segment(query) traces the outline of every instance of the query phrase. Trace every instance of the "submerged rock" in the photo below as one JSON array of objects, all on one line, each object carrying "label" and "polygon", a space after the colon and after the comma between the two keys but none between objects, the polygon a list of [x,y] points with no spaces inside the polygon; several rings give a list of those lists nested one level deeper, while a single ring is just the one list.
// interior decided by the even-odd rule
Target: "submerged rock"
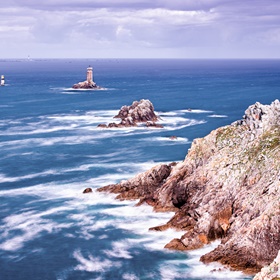
[{"label": "submerged rock", "polygon": [[172,240],[167,244],[166,248],[181,250],[190,250],[199,248],[217,239],[221,239],[221,244],[217,248],[201,257],[201,261],[208,263],[217,261],[236,270],[241,270],[248,273],[256,273],[264,266],[270,264],[277,255],[280,248],[280,107],[280,101],[276,100],[270,105],[254,104],[247,109],[243,119],[232,124],[214,130],[206,137],[194,140],[183,162],[168,164],[161,164],[129,180],[113,185],[106,186],[98,190],[117,193],[119,199],[139,199],[138,205],[145,202],[154,207],[155,211],[175,211],[174,215],[167,224],[152,228],[154,230],[164,230],[170,227],[184,230],[185,234],[181,238]]},{"label": "submerged rock", "polygon": [[116,118],[121,119],[120,123],[109,123],[108,125],[104,124],[99,124],[98,127],[103,128],[118,128],[136,126],[140,123],[145,123],[147,127],[151,127],[162,128],[163,126],[159,124],[155,123],[160,119],[155,115],[153,104],[148,100],[143,99],[139,101],[135,101],[129,106],[122,106],[120,110],[116,116],[113,117]]}]

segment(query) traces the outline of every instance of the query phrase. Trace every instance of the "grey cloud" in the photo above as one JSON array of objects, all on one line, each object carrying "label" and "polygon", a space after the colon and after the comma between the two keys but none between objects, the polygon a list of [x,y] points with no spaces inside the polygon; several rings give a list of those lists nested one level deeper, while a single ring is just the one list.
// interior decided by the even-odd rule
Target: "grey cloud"
[{"label": "grey cloud", "polygon": [[29,0],[6,1],[0,8],[0,12],[4,15],[0,19],[0,34],[1,38],[0,47],[0,53],[8,46],[20,41],[34,49],[40,53],[40,44],[58,46],[62,50],[67,48],[85,50],[85,54],[90,54],[89,49],[99,50],[105,54],[110,53],[111,55],[133,50],[143,54],[159,49],[163,50],[168,48],[168,54],[180,52],[188,56],[195,54],[202,57],[222,54],[226,56],[250,55],[250,48],[254,48],[255,52],[266,54],[268,49],[273,49],[273,55],[277,56],[277,47],[280,48],[279,23],[280,6],[278,0],[266,0],[266,2],[258,0],[156,0],[124,0],[51,0],[45,1]]},{"label": "grey cloud", "polygon": [[123,0],[67,0],[50,0],[42,2],[35,0],[13,0],[16,5],[28,7],[36,9],[49,10],[55,10],[88,9],[88,8],[95,9],[103,8],[114,9],[151,9],[160,8],[182,10],[208,10],[214,8],[220,4],[224,4],[232,0],[172,0],[156,0],[152,1],[148,0],[129,0],[131,1]]}]

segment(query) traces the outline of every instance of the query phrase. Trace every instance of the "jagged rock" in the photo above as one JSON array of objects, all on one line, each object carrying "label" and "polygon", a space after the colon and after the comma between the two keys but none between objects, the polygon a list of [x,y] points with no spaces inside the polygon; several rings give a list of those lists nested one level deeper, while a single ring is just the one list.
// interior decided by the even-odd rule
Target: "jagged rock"
[{"label": "jagged rock", "polygon": [[[129,180],[100,189],[102,191],[107,191],[119,193],[118,198],[123,199],[131,198],[136,199],[140,198],[140,204],[146,202],[154,207],[155,211],[175,211],[174,215],[167,224],[151,229],[158,230],[163,230],[170,227],[184,230],[185,234],[179,239],[172,240],[165,248],[188,250],[199,248],[216,239],[221,239],[221,244],[212,251],[201,257],[201,261],[208,263],[217,261],[234,269],[250,273],[258,272],[264,266],[272,262],[280,249],[280,209],[279,205],[280,197],[280,102],[276,100],[270,105],[264,105],[257,103],[248,108],[243,119],[232,124],[214,130],[207,136],[194,140],[183,162],[168,165],[162,164]],[[155,179],[150,182],[150,177]]]},{"label": "jagged rock", "polygon": [[113,117],[121,119],[120,123],[111,123],[107,125],[103,124],[99,124],[98,127],[103,128],[119,128],[126,127],[137,126],[138,123],[146,123],[146,127],[151,127],[162,128],[163,126],[155,122],[159,120],[154,111],[154,108],[152,103],[148,100],[143,99],[139,101],[134,101],[131,106],[122,106],[120,110],[116,116]]},{"label": "jagged rock", "polygon": [[140,199],[140,204],[146,202],[151,205],[155,204],[152,196],[156,189],[160,187],[162,183],[170,174],[171,169],[171,165],[161,164],[163,165],[158,165],[154,167],[150,170],[146,172],[139,174],[135,177],[129,180],[120,182],[119,184],[110,185],[97,189],[99,191],[107,191],[113,193],[118,193],[117,198],[121,200],[130,199]]},{"label": "jagged rock", "polygon": [[147,123],[146,121],[146,127],[152,127],[159,128],[163,128],[163,125],[155,123],[156,122],[152,122],[148,121]]}]

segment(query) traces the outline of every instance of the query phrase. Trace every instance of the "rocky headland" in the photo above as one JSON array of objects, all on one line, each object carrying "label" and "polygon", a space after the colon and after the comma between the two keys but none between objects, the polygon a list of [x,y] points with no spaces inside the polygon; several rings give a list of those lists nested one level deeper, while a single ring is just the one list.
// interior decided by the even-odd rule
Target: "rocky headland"
[{"label": "rocky headland", "polygon": [[[207,136],[194,140],[183,162],[165,164],[160,164],[147,171],[120,183],[99,188],[98,191],[116,193],[118,199],[139,199],[138,205],[146,203],[152,206],[155,211],[175,211],[174,216],[164,225],[156,226],[150,230],[163,230],[170,228],[184,230],[185,234],[181,238],[171,240],[165,247],[170,249],[183,250],[190,250],[199,248],[217,239],[221,240],[220,245],[200,258],[203,263],[218,262],[235,270],[241,270],[246,273],[253,274],[260,271],[262,267],[270,264],[276,257],[280,248],[280,103],[277,99],[270,105],[263,105],[257,102],[246,110],[242,119],[231,124],[214,130]],[[123,110],[128,115],[129,109]]]},{"label": "rocky headland", "polygon": [[98,127],[103,128],[119,128],[136,126],[140,123],[144,123],[147,127],[151,127],[162,128],[163,126],[159,124],[155,123],[159,120],[159,118],[155,113],[153,104],[148,100],[143,99],[139,101],[135,101],[129,106],[125,105],[121,107],[120,111],[118,113],[114,118],[117,118],[121,120],[120,123],[109,123],[108,125],[104,124],[99,124]]}]

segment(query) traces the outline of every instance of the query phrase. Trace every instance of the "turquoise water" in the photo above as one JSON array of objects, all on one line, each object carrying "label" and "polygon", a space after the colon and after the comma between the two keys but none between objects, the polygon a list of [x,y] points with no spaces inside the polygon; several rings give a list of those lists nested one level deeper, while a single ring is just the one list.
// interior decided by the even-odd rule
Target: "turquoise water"
[{"label": "turquoise water", "polygon": [[[215,266],[206,266],[199,262],[200,255],[212,249],[218,243],[194,252],[179,252],[162,249],[172,238],[181,236],[182,232],[149,232],[147,228],[165,223],[172,217],[172,213],[154,213],[149,206],[134,207],[135,202],[119,202],[111,195],[94,192],[86,195],[81,192],[87,187],[96,188],[130,178],[135,174],[145,171],[158,163],[183,160],[193,139],[204,136],[214,129],[242,118],[246,107],[258,101],[267,105],[279,97],[280,81],[280,60],[99,60],[70,60],[64,60],[0,61],[0,75],[5,74],[6,86],[0,88],[0,221],[0,279],[159,279],[252,279],[237,272],[211,272]],[[156,112],[162,119],[163,129],[134,128],[99,130],[97,124],[112,122],[120,107],[141,99],[149,99],[153,104]],[[98,91],[73,91],[70,86],[85,79],[87,65],[93,65],[96,83],[106,89]],[[168,138],[173,135],[179,137],[175,142]]]}]

